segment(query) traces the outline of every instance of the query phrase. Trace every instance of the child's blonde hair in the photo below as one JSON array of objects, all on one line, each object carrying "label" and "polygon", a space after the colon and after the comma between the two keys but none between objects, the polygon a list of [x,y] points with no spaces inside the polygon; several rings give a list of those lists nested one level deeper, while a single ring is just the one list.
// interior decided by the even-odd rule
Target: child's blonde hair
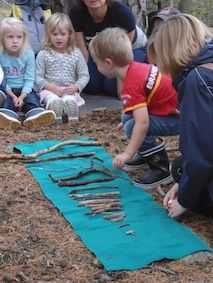
[{"label": "child's blonde hair", "polygon": [[60,30],[65,27],[66,28],[68,29],[69,33],[69,39],[67,45],[67,50],[68,52],[72,52],[75,46],[75,34],[74,29],[69,17],[66,14],[57,12],[57,13],[52,14],[48,19],[45,25],[45,35],[44,40],[42,46],[43,49],[50,50],[52,49],[52,45],[50,39],[50,34],[54,32],[57,28]]},{"label": "child's blonde hair", "polygon": [[30,49],[30,47],[28,39],[28,33],[26,25],[20,20],[14,17],[10,17],[2,20],[0,24],[0,53],[4,52],[5,50],[3,39],[5,33],[8,28],[11,28],[15,30],[19,30],[23,31],[23,44],[21,49],[21,53],[23,53],[28,50]]},{"label": "child's blonde hair", "polygon": [[113,28],[107,28],[94,37],[91,41],[89,45],[89,50],[92,57],[94,56],[98,58],[99,60],[103,61],[107,58],[110,58],[115,65],[119,67],[122,67],[129,64],[133,61],[133,56],[132,45],[130,40],[125,30],[115,27]]},{"label": "child's blonde hair", "polygon": [[157,33],[155,43],[154,45],[157,58],[157,64],[163,73],[170,74],[173,78],[180,73],[183,67],[187,65],[187,63],[196,57],[204,46],[206,42],[212,39],[212,34],[207,26],[201,21],[194,16],[187,14],[181,14],[172,17],[164,22],[162,24],[160,28]]}]

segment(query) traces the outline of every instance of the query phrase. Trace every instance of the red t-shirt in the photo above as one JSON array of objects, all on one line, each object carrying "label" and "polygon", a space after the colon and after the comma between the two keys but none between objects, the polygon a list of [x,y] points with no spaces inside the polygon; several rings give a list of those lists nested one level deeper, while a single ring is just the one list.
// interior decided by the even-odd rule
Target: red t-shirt
[{"label": "red t-shirt", "polygon": [[129,66],[124,82],[123,87],[121,94],[121,98],[123,105],[125,113],[130,113],[136,109],[140,107],[146,106],[148,110],[149,114],[154,115],[161,116],[174,115],[179,113],[178,109],[178,99],[176,91],[172,86],[171,79],[167,76],[161,74],[159,70],[155,65],[133,62]]}]

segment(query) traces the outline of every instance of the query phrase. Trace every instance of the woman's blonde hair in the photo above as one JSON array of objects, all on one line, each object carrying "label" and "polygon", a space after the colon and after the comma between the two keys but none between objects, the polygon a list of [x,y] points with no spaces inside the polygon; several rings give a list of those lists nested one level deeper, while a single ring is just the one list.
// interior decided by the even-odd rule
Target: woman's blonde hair
[{"label": "woman's blonde hair", "polygon": [[52,49],[52,45],[50,39],[50,34],[54,32],[57,28],[60,30],[64,28],[64,27],[68,29],[69,33],[69,39],[67,45],[67,50],[68,52],[72,52],[75,46],[75,34],[74,29],[69,17],[66,14],[57,12],[57,13],[52,14],[48,19],[45,25],[45,35],[44,40],[42,46],[43,49],[50,50]]},{"label": "woman's blonde hair", "polygon": [[122,67],[129,64],[133,61],[133,56],[132,45],[130,40],[125,30],[115,27],[113,28],[107,28],[94,37],[91,41],[89,45],[89,50],[92,57],[96,56],[99,60],[103,61],[107,58],[110,58],[115,65],[119,67]]},{"label": "woman's blonde hair", "polygon": [[179,74],[183,68],[190,61],[196,57],[204,46],[206,42],[212,39],[212,34],[207,26],[202,22],[194,16],[187,14],[180,14],[170,18],[164,22],[162,24],[157,33],[156,38],[154,45],[157,59],[157,64],[163,73],[170,74],[173,78]]},{"label": "woman's blonde hair", "polygon": [[23,53],[28,50],[30,49],[30,47],[28,37],[28,33],[26,25],[20,20],[14,17],[10,17],[2,20],[0,24],[0,53],[4,52],[5,51],[4,42],[3,38],[5,33],[8,28],[11,28],[15,30],[19,30],[23,31],[23,44],[21,49],[21,53]]}]

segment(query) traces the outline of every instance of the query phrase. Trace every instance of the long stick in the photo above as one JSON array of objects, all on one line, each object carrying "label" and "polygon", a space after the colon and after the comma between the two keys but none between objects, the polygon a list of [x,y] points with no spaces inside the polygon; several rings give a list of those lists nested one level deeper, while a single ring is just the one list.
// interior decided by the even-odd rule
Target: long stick
[{"label": "long stick", "polygon": [[23,160],[34,159],[43,154],[55,151],[57,149],[64,146],[69,145],[75,144],[85,146],[93,146],[100,145],[100,143],[96,141],[87,141],[73,140],[69,140],[67,141],[61,142],[51,147],[47,148],[37,151],[32,154],[25,154],[27,155],[17,153],[7,154],[0,154],[0,159],[3,160],[13,160],[11,159],[19,160]]},{"label": "long stick", "polygon": [[25,156],[29,158],[36,158],[41,155],[47,153],[52,152],[59,148],[67,145],[71,145],[75,144],[85,146],[87,145],[90,146],[100,145],[100,143],[96,141],[88,141],[72,140],[68,140],[63,142],[58,143],[55,145],[51,147],[40,150],[35,152],[36,153],[25,155]]},{"label": "long stick", "polygon": [[24,160],[24,163],[36,163],[41,162],[52,161],[60,159],[70,159],[80,157],[87,157],[91,156],[95,154],[95,152],[86,152],[84,153],[78,153],[63,155],[59,155],[46,158],[36,159],[34,159]]},{"label": "long stick", "polygon": [[100,189],[104,188],[108,189],[115,188],[119,188],[119,186],[109,185],[101,185],[99,186],[94,186],[79,188],[77,188],[73,190],[69,191],[69,194],[75,193],[79,191],[89,190]]},{"label": "long stick", "polygon": [[109,171],[110,170],[104,169],[91,167],[91,168],[81,171],[78,173],[74,175],[65,177],[55,178],[53,176],[49,175],[49,176],[53,182],[67,181],[70,180],[77,179],[83,176],[87,175],[91,173],[104,173],[104,174],[112,177],[113,179],[116,178],[116,175]]},{"label": "long stick", "polygon": [[118,192],[109,192],[107,193],[95,193],[79,194],[70,194],[71,197],[75,199],[94,199],[111,198],[116,198],[121,194]]},{"label": "long stick", "polygon": [[102,182],[114,180],[114,178],[112,177],[108,177],[106,178],[100,178],[87,180],[74,182],[64,181],[58,181],[58,185],[61,186],[77,186],[89,184],[91,183]]}]

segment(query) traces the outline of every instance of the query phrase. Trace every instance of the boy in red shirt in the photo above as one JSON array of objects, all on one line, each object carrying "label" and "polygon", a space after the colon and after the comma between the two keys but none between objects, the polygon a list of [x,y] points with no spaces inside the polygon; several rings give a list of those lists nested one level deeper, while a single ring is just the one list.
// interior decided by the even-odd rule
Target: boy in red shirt
[{"label": "boy in red shirt", "polygon": [[172,180],[169,168],[169,160],[162,139],[158,142],[155,137],[158,136],[177,135],[179,130],[179,116],[177,94],[171,84],[171,80],[167,76],[163,76],[155,65],[133,62],[133,55],[130,41],[127,34],[123,29],[117,28],[107,28],[96,36],[91,42],[89,48],[94,61],[97,65],[98,71],[109,78],[116,78],[120,89],[120,97],[123,103],[124,110],[121,116],[121,122],[118,126],[118,130],[124,127],[124,130],[129,139],[129,143],[123,153],[117,155],[113,161],[114,168],[134,169],[139,168],[148,163],[150,169],[145,175],[135,179],[135,183],[145,189],[149,189],[161,184],[169,184]]}]

